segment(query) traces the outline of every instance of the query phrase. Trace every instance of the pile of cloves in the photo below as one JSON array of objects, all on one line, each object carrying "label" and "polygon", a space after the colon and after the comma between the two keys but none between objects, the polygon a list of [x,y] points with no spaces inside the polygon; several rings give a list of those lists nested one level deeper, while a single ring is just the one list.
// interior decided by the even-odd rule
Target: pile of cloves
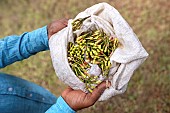
[{"label": "pile of cloves", "polygon": [[[110,57],[117,47],[118,47],[119,43],[117,38],[115,38],[108,36],[107,35],[103,30],[94,30],[96,31],[85,32],[80,35],[81,36],[76,37],[75,41],[74,43],[70,42],[68,44],[68,61],[70,66],[75,74],[81,81],[85,83],[86,87],[86,89],[90,92],[92,92],[95,87],[102,82],[99,78],[99,76],[94,75],[90,75],[88,72],[91,67],[90,63],[91,64],[95,64],[99,66],[100,67],[102,76],[107,77],[108,77],[109,71],[111,67]],[[90,18],[88,17],[79,19],[73,21],[72,25],[73,29],[73,31],[80,29],[82,24],[85,19]]]}]

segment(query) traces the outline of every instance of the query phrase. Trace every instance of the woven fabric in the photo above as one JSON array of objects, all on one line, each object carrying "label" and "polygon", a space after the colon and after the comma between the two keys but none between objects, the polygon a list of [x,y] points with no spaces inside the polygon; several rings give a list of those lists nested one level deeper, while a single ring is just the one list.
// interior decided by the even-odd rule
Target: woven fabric
[{"label": "woven fabric", "polygon": [[[109,81],[111,81],[111,87],[105,90],[103,94],[101,96],[99,100],[100,101],[106,100],[110,98],[115,95],[124,93],[127,87],[127,85],[134,72],[139,66],[139,65],[143,63],[148,56],[148,54],[140,42],[135,34],[132,29],[115,8],[106,3],[100,3],[93,6],[78,14],[75,18],[76,19],[80,18],[84,18],[88,16],[92,16],[91,17],[85,20],[80,30],[78,30],[74,33],[78,36],[83,32],[96,29],[101,29],[108,35],[112,36],[117,37],[119,41],[122,45],[116,49],[112,55],[110,59],[112,66],[109,73]],[[71,22],[74,20],[70,19],[68,23],[68,27],[55,34],[50,38],[49,43],[50,51],[53,64],[56,73],[60,80],[61,80],[68,85],[74,89],[80,89],[85,92],[86,92],[85,88],[85,84],[78,79],[70,67],[68,63],[67,56],[67,48],[68,42],[73,42],[73,34]]]}]

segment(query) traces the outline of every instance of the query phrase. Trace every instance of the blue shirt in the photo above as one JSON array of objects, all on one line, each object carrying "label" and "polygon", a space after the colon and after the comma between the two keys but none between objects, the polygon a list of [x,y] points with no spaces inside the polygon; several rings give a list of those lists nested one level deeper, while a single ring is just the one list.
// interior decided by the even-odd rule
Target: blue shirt
[{"label": "blue shirt", "polygon": [[[11,36],[8,36],[2,39],[0,39],[0,68],[2,68],[13,63],[17,61],[20,61],[29,57],[41,51],[49,50],[48,39],[47,30],[47,26],[40,28],[31,32],[26,32],[19,36],[15,35]],[[75,113],[75,111],[68,106],[68,105],[60,95],[55,104],[50,108],[45,112],[47,113]]]}]

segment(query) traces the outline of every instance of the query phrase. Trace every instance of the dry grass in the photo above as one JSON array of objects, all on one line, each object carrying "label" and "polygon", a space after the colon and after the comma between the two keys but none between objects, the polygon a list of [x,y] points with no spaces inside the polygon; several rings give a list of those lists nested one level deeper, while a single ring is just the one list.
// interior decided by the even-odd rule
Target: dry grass
[{"label": "dry grass", "polygon": [[[104,0],[115,7],[122,15],[132,27],[142,43],[150,55],[144,64],[136,71],[131,80],[129,84],[126,92],[122,95],[117,96],[107,101],[103,102],[98,102],[93,106],[78,112],[81,113],[125,113],[169,113],[170,111],[170,53],[170,15],[169,11],[170,3],[168,0],[145,0],[147,1],[139,0],[121,0]],[[30,31],[37,28],[41,27],[49,23],[53,20],[65,17],[68,18],[74,18],[75,15],[94,4],[101,2],[102,0],[95,0],[91,1],[83,0],[80,1],[76,0],[49,0],[51,1],[43,0],[0,0],[0,37],[13,34],[20,34],[26,31]],[[49,52],[42,52],[23,61],[15,63],[1,70],[1,71],[15,75],[36,83],[50,90],[58,96],[63,91],[66,86],[61,82],[58,79],[55,74],[52,66],[50,57]]]}]

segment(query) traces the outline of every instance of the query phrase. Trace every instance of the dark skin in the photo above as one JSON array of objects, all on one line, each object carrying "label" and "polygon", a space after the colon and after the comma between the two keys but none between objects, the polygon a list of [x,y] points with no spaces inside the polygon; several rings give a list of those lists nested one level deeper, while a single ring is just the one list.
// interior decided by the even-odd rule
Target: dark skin
[{"label": "dark skin", "polygon": [[79,90],[74,90],[71,88],[70,87],[66,89],[62,92],[62,96],[69,106],[76,111],[81,110],[81,109],[89,107],[95,104],[95,103],[100,97],[106,88],[106,82],[103,82],[97,86],[93,91],[92,93],[84,93],[83,91]]},{"label": "dark skin", "polygon": [[48,35],[49,40],[51,36],[61,30],[66,27],[68,23],[68,19],[63,18],[65,19],[61,19],[51,22],[53,23],[48,24],[47,29]]},{"label": "dark skin", "polygon": [[[69,87],[62,92],[62,96],[63,98],[70,107],[76,111],[81,110],[81,109],[89,107],[95,104],[95,103],[100,97],[106,88],[106,83],[107,82],[103,82],[97,86],[93,91],[92,93],[84,93],[83,91],[79,90],[75,90]],[[49,40],[51,36],[61,30],[66,27],[68,23],[68,19],[62,19],[55,21],[49,24],[47,28],[48,34],[48,35]],[[109,84],[107,86],[110,86],[110,82]]]}]

